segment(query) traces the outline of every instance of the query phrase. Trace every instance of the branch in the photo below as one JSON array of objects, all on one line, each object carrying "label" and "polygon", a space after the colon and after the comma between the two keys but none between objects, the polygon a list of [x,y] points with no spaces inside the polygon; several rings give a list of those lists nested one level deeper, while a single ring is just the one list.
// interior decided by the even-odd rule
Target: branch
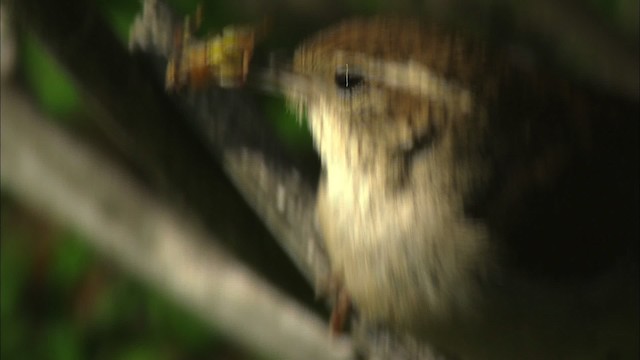
[{"label": "branch", "polygon": [[[269,128],[265,127],[266,119],[262,120],[249,109],[239,107],[231,101],[225,100],[225,93],[215,89],[204,92],[182,94],[177,97],[185,106],[196,128],[201,130],[211,149],[218,154],[227,173],[246,198],[308,278],[313,280],[324,277],[328,274],[325,257],[313,228],[313,200],[310,184],[284,156]],[[158,64],[164,64],[170,48],[172,31],[177,25],[169,10],[160,1],[146,0],[142,15],[137,18],[131,33],[131,48],[156,55]],[[352,330],[353,340],[358,348],[372,358],[399,358],[432,359],[437,357],[427,344],[410,338],[401,338],[392,332],[368,328],[366,324],[356,323]],[[568,16],[572,24],[579,24],[571,35],[581,38],[571,50],[584,57],[584,50],[595,44],[596,49],[603,48],[625,56],[615,59],[618,70],[624,73],[633,72],[634,67],[627,66],[635,58],[625,53],[617,44],[607,42],[608,36],[593,37],[594,29],[578,17]],[[609,59],[601,55],[590,69],[588,75],[610,87],[619,86],[618,92],[634,94],[637,89],[635,78],[620,76],[608,82],[610,78],[599,78],[603,69],[608,72]],[[555,8],[547,8],[542,12],[544,22],[533,30],[547,34],[556,30],[562,23],[557,16],[562,13]],[[531,21],[537,15],[531,16],[517,6],[511,3],[511,10],[522,20]],[[218,115],[221,111],[216,105],[225,103],[225,112],[242,115],[232,118]],[[573,41],[571,37],[561,37],[560,43]],[[588,39],[597,39],[592,43],[588,43]]]},{"label": "branch", "polygon": [[[72,76],[94,110],[98,124],[123,153],[133,160],[150,182],[160,189],[182,208],[188,208],[194,217],[204,223],[218,235],[218,239],[231,247],[262,274],[291,289],[301,283],[297,273],[282,254],[274,251],[273,244],[259,241],[268,235],[253,221],[250,226],[241,226],[237,219],[251,218],[251,212],[242,206],[242,200],[221,175],[208,149],[201,143],[187,123],[181,120],[184,116],[164,93],[162,85],[155,81],[146,58],[132,55],[120,44],[94,9],[83,1],[71,0],[61,3],[41,3],[35,0],[6,1],[19,24],[36,33]],[[208,105],[222,109],[228,104],[237,104],[230,108],[251,108],[244,102],[242,93],[225,92],[221,103]],[[274,190],[283,184],[262,179],[263,187],[272,186],[266,193],[290,204],[292,198]],[[253,158],[238,150],[229,157],[239,156],[239,164],[252,165]],[[4,97],[10,90],[3,89],[3,129],[11,124],[5,121],[4,112],[10,110],[4,106],[15,100]],[[10,133],[14,136],[16,129],[8,128],[3,132],[3,155],[12,153],[4,149],[12,143],[5,139],[4,135]],[[35,189],[24,188],[20,194],[26,198],[29,191],[41,191],[38,183],[25,182]],[[263,344],[270,336],[264,336],[257,342],[278,354],[274,348],[284,344]],[[10,168],[11,162],[3,160],[3,176],[15,174]],[[120,217],[123,224],[113,227],[118,229],[137,217]],[[131,255],[122,260],[135,265],[135,256]],[[332,347],[325,343],[320,347],[329,354]],[[138,259],[148,259],[145,251],[137,253]],[[237,336],[253,337],[257,334],[245,332]],[[85,179],[87,185],[97,186],[94,180]],[[47,180],[48,176],[36,176],[35,180]],[[250,187],[255,176],[244,181]],[[229,308],[224,302],[218,302],[222,309]],[[20,186],[20,179],[15,179],[14,186]],[[189,254],[197,256],[199,252],[189,250]],[[276,317],[289,318],[277,312]],[[82,171],[85,176],[94,171]],[[189,278],[183,278],[182,283],[188,283]],[[206,256],[201,255],[201,262],[205,262]],[[104,248],[115,247],[105,243]],[[274,332],[272,327],[264,333]],[[3,178],[3,183],[12,183]],[[273,216],[282,216],[280,211]],[[208,261],[215,263],[216,257]],[[235,219],[231,225],[229,219]]]},{"label": "branch", "polygon": [[[314,225],[315,197],[315,179],[298,170],[301,166],[289,158],[269,124],[269,120],[253,106],[249,95],[241,91],[213,88],[206,91],[185,94],[179,97],[195,128],[199,129],[213,153],[217,154],[224,170],[274,235],[280,244],[310,281],[315,282],[328,277],[328,263]],[[154,54],[156,63],[164,65],[172,44],[173,29],[178,25],[173,14],[163,3],[155,0],[144,1],[143,13],[135,20],[131,31],[130,46],[133,50]]]},{"label": "branch", "polygon": [[[82,92],[93,113],[96,123],[121,152],[137,166],[148,181],[175,204],[188,209],[237,255],[270,280],[292,291],[309,288],[285,254],[273,242],[270,236],[227,179],[207,147],[184,119],[185,115],[164,92],[164,86],[157,79],[147,55],[132,54],[120,43],[91,3],[80,0],[67,0],[63,2],[43,2],[36,0],[7,0],[3,3],[8,5],[18,24],[35,33],[70,74]],[[247,96],[239,92],[220,92],[219,103],[209,103],[211,107],[220,109],[231,124],[238,117],[232,111],[224,112],[228,105],[230,109],[249,109],[254,105],[244,100]],[[255,109],[240,115],[258,114]]]},{"label": "branch", "polygon": [[[143,171],[150,180],[187,208],[218,234],[221,241],[238,245],[233,239],[256,239],[255,233],[246,236],[243,228],[233,227],[234,236],[229,236],[225,219],[247,217],[247,212],[236,207],[224,207],[219,199],[222,194],[232,193],[227,203],[241,202],[221,176],[210,154],[213,149],[228,175],[309,279],[315,280],[327,273],[326,261],[313,226],[314,183],[297,170],[294,163],[288,160],[268,129],[262,115],[244,92],[213,89],[209,92],[177,100],[179,108],[163,92],[157,76],[152,75],[154,66],[141,54],[130,55],[109,31],[95,11],[80,0],[68,0],[63,3],[32,0],[6,0],[23,24],[36,32],[71,73],[99,113],[100,126]],[[162,58],[163,48],[153,46],[168,40],[153,36],[172,29],[170,17],[163,19],[161,15],[151,29],[144,23],[133,33],[146,34],[135,43],[147,51],[160,49],[155,60]],[[250,250],[240,249],[237,253],[258,254],[250,260],[265,274],[275,278],[272,267],[276,262],[281,269],[286,260],[265,255],[264,245],[252,241]],[[612,77],[614,88],[619,80],[622,88],[631,90],[631,94],[637,98],[637,76]],[[396,342],[383,336],[370,341],[371,348],[384,349],[373,353],[382,354]],[[571,41],[576,37],[582,44],[591,41],[590,33],[579,26],[572,36],[560,36],[561,41]],[[201,143],[184,118],[196,122],[196,128],[204,134],[205,144]],[[637,63],[637,50],[629,55],[624,51],[621,64]],[[618,49],[617,43],[607,44],[608,36],[594,36],[593,42]],[[591,68],[606,74],[611,63],[604,61]],[[543,34],[554,34],[558,29],[542,21]],[[413,345],[410,340],[403,345],[405,349],[422,349],[421,344]],[[536,12],[531,12],[527,25],[536,24]],[[550,24],[561,24],[556,13]],[[158,3],[148,0],[148,9]],[[221,221],[221,209],[226,215]],[[410,350],[411,355],[422,351]],[[288,282],[279,277],[280,284]]]},{"label": "branch", "polygon": [[114,164],[53,126],[32,108],[25,97],[14,89],[3,86],[2,91],[0,158],[2,186],[32,207],[59,221],[73,225],[87,235],[86,239],[96,248],[142,279],[160,288],[237,342],[257,352],[277,358],[344,359],[351,358],[350,348],[345,342],[329,341],[325,324],[313,314],[268,284],[221,248],[204,229],[188,217],[154,198],[135,181]]}]

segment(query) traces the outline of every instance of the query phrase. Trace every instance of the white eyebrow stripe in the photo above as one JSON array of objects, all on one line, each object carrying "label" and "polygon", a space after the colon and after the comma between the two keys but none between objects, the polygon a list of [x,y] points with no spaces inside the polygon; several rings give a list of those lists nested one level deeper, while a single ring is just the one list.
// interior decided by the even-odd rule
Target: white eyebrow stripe
[{"label": "white eyebrow stripe", "polygon": [[443,77],[437,74],[421,64],[415,61],[410,60],[405,63],[394,61],[382,60],[359,53],[349,53],[340,51],[337,55],[338,58],[357,58],[365,65],[366,72],[365,77],[374,82],[378,82],[387,86],[403,90],[421,97],[427,97],[436,101],[443,102],[456,107],[464,113],[470,112],[473,104],[473,96],[471,91],[467,88]]}]

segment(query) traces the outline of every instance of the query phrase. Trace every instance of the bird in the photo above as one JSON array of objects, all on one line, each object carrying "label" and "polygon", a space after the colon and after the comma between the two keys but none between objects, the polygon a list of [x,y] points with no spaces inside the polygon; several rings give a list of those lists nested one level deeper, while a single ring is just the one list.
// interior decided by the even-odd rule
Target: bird
[{"label": "bird", "polygon": [[288,102],[300,117],[305,117],[323,168],[317,192],[316,218],[335,280],[350,302],[358,321],[422,340],[454,359],[631,359],[639,356],[638,215],[638,104],[576,81],[560,72],[522,62],[512,52],[461,31],[414,19],[379,16],[348,19],[319,32],[296,48],[291,72],[298,79],[282,90]]}]

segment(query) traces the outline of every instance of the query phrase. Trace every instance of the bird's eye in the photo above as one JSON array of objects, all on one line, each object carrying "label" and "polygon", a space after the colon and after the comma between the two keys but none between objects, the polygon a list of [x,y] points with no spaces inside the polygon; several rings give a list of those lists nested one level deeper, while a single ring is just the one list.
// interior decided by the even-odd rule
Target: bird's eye
[{"label": "bird's eye", "polygon": [[346,64],[337,69],[335,75],[335,82],[338,88],[345,90],[351,90],[360,86],[364,85],[365,79],[363,73],[356,68],[352,67]]}]

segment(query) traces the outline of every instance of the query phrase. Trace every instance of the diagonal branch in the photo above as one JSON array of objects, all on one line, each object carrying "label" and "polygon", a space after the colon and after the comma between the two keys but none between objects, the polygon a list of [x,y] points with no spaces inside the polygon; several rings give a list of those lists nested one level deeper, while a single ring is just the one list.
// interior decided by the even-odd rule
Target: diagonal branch
[{"label": "diagonal branch", "polygon": [[[187,207],[239,255],[267,277],[290,288],[302,287],[302,281],[284,254],[271,242],[264,240],[269,238],[267,231],[254,220],[249,227],[231,223],[227,219],[255,219],[255,215],[244,205],[244,201],[222,173],[210,151],[184,119],[185,115],[166,94],[154,75],[148,57],[140,54],[131,54],[115,37],[91,3],[80,0],[68,0],[62,3],[31,0],[6,0],[17,21],[40,37],[60,63],[69,71],[76,83],[84,92],[86,101],[93,106],[97,123],[122,152],[138,166],[151,184],[157,187],[175,203]],[[229,157],[243,161],[233,166],[244,166],[244,183],[250,186],[261,177],[258,164],[263,159],[244,150],[248,148],[238,134],[236,123],[241,119],[252,124],[266,124],[253,104],[240,92],[214,90],[218,96],[204,102],[211,109],[218,109],[219,124],[230,124],[220,135],[235,147]],[[266,195],[278,194],[278,186],[296,186],[303,183],[292,175],[283,174],[294,180],[284,182],[277,178],[264,179],[262,187]],[[293,207],[301,217],[290,220],[280,212],[271,216],[280,218],[280,223],[270,227],[284,226],[303,221],[310,206]],[[301,186],[287,197],[287,205],[296,199],[307,201],[313,198],[310,187]],[[291,233],[291,239],[311,239],[308,234],[296,236],[295,230],[285,228],[274,232]],[[267,205],[272,199],[264,199],[262,203]]]},{"label": "diagonal branch", "polygon": [[26,97],[14,89],[3,86],[0,143],[2,187],[9,190],[27,204],[59,221],[71,224],[87,235],[86,239],[96,248],[139,277],[163,290],[213,326],[221,330],[235,341],[259,353],[268,354],[275,358],[351,359],[348,343],[328,340],[325,324],[315,315],[267,283],[221,248],[203,228],[181,213],[154,198],[134,180],[113,163],[52,125],[31,107]]},{"label": "diagonal branch", "polygon": [[[203,131],[203,135],[213,153],[217,154],[225,170],[231,179],[297,265],[310,281],[327,277],[328,271],[327,261],[321,247],[314,225],[315,191],[315,181],[300,171],[281,146],[266,117],[252,105],[250,97],[241,91],[214,88],[207,91],[182,95],[181,99],[195,127]],[[155,54],[157,63],[164,64],[171,48],[172,30],[177,26],[174,17],[168,8],[159,1],[144,1],[143,11],[132,27],[130,45],[134,50]]]}]

